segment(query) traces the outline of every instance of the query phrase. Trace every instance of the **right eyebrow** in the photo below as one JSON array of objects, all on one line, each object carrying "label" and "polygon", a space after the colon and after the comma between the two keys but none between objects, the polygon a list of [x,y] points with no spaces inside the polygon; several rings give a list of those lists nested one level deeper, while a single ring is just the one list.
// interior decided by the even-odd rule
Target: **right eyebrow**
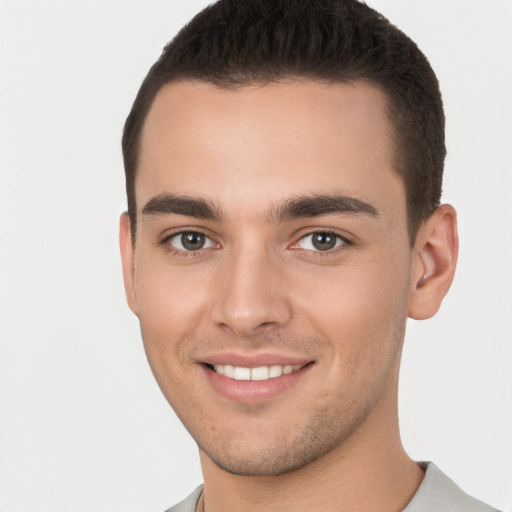
[{"label": "right eyebrow", "polygon": [[214,204],[202,198],[197,198],[186,196],[178,196],[168,193],[153,196],[145,205],[142,210],[142,215],[165,215],[174,214],[187,216],[201,219],[218,220],[222,220],[222,213]]}]

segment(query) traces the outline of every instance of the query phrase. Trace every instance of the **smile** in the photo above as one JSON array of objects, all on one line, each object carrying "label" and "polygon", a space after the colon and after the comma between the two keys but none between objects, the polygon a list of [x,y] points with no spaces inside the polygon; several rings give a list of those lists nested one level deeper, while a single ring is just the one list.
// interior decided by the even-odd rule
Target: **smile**
[{"label": "smile", "polygon": [[212,366],[215,372],[221,375],[235,380],[244,381],[263,381],[279,377],[293,373],[301,369],[302,365],[283,365],[262,366],[255,368],[243,367],[226,364],[219,364]]},{"label": "smile", "polygon": [[253,358],[231,357],[232,361],[228,364],[225,356],[218,356],[213,359],[224,359],[224,363],[219,360],[201,364],[207,381],[215,392],[232,401],[247,404],[253,404],[262,403],[290,391],[306,379],[314,366],[314,361],[279,361],[283,364],[276,364],[277,360],[272,362],[268,356]]}]

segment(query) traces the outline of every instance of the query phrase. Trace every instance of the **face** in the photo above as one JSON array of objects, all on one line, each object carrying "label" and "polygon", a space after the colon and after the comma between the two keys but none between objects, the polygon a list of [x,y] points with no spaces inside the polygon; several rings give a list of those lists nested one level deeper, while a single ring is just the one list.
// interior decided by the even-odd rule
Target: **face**
[{"label": "face", "polygon": [[271,84],[224,91],[211,85],[185,82],[166,86],[156,97],[143,130],[139,173],[136,184],[137,218],[136,246],[131,252],[128,221],[121,222],[128,248],[123,256],[129,306],[139,316],[148,360],[163,393],[198,444],[203,454],[228,472],[250,475],[276,475],[296,469],[332,453],[343,455],[357,439],[378,441],[384,422],[394,421],[398,367],[408,306],[411,263],[404,186],[392,167],[393,155],[384,95],[365,83],[326,85],[311,82]]}]

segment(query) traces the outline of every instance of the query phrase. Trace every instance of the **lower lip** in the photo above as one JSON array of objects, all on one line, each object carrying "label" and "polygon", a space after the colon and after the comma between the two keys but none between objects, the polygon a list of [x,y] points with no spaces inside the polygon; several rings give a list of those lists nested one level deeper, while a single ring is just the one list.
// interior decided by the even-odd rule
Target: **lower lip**
[{"label": "lower lip", "polygon": [[290,374],[284,374],[279,377],[271,378],[263,381],[243,380],[236,380],[219,374],[205,365],[202,365],[205,374],[214,390],[221,395],[233,401],[248,404],[252,404],[264,402],[273,398],[290,389],[299,383],[299,381],[305,377],[313,365],[310,363],[301,368],[301,369]]}]

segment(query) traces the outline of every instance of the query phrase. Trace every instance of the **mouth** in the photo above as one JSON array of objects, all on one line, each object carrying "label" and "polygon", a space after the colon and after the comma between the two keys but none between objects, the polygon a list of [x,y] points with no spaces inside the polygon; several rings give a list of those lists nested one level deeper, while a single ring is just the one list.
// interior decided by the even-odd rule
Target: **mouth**
[{"label": "mouth", "polygon": [[218,374],[234,380],[243,381],[264,381],[281,377],[283,375],[289,375],[302,369],[304,365],[281,365],[261,366],[253,368],[248,367],[236,366],[229,364],[218,364],[214,365],[206,365],[212,370]]},{"label": "mouth", "polygon": [[227,399],[238,403],[249,404],[261,403],[290,392],[301,384],[307,377],[314,365],[315,361],[288,361],[295,364],[269,364],[271,361],[247,361],[240,360],[227,362],[212,361],[201,365],[204,370],[205,375],[213,391]]}]

